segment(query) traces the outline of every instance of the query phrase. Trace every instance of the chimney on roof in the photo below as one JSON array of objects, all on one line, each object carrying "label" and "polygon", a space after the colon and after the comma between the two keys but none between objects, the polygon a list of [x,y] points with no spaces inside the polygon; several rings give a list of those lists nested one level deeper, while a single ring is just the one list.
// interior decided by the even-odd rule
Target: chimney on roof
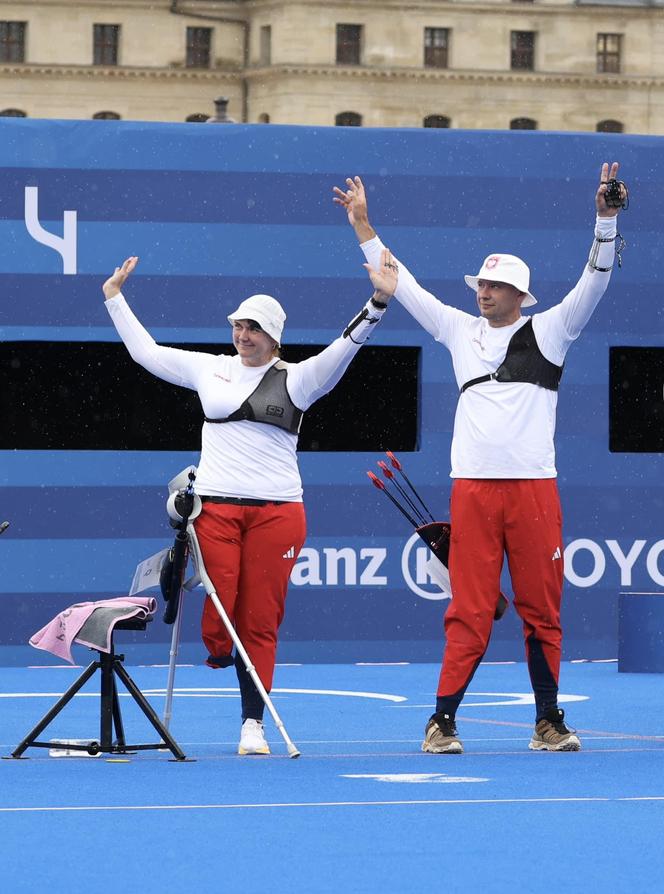
[{"label": "chimney on roof", "polygon": [[228,124],[237,123],[235,120],[228,116],[227,111],[229,100],[227,97],[219,97],[214,101],[215,109],[215,113],[212,117],[208,118],[206,123]]}]

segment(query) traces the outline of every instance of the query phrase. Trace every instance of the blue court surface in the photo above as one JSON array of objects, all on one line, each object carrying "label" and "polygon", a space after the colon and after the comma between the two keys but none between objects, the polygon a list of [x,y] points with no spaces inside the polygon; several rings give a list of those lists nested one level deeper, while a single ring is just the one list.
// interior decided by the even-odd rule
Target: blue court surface
[{"label": "blue court surface", "polygon": [[[46,749],[28,748],[25,760],[0,761],[0,841],[3,892],[130,892],[178,894],[297,894],[325,892],[584,892],[653,892],[662,890],[664,871],[664,695],[661,675],[619,673],[616,662],[565,663],[561,676],[561,704],[582,738],[582,752],[553,754],[528,751],[534,709],[524,663],[482,664],[457,719],[465,755],[421,754],[422,729],[430,713],[439,669],[431,664],[357,665],[281,665],[277,669],[273,699],[302,758],[291,760],[270,718],[265,721],[272,756],[238,757],[239,701],[234,673],[197,666],[178,667],[171,732],[192,762],[171,762],[169,752],[144,751],[124,759],[101,757],[52,757]],[[78,667],[0,668],[1,750],[7,756],[80,673]],[[98,739],[100,706],[97,674],[39,738]],[[126,668],[159,713],[163,709],[167,670],[163,667]],[[120,699],[127,742],[155,742],[155,734],[129,695]],[[84,666],[89,661],[80,646],[74,653]]]}]

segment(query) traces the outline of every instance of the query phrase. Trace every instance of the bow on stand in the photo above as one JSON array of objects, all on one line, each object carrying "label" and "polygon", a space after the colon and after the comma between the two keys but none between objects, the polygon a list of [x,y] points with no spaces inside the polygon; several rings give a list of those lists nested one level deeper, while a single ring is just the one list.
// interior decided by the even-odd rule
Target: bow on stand
[{"label": "bow on stand", "polygon": [[185,488],[174,493],[169,497],[167,508],[171,526],[176,529],[174,544],[170,549],[160,575],[160,587],[166,604],[163,617],[164,623],[171,625],[177,618],[185,574],[189,558],[189,540],[187,529],[190,517],[198,507],[196,504],[197,498],[194,491],[195,471],[193,467],[188,473],[188,483]]},{"label": "bow on stand", "polygon": [[[450,596],[453,596],[448,572],[451,528],[450,523],[436,521],[428,508],[419,495],[404,471],[401,463],[391,451],[385,451],[393,469],[396,469],[410,491],[410,494],[397,479],[391,468],[382,459],[377,463],[384,476],[395,489],[398,497],[387,488],[386,484],[371,471],[366,472],[374,486],[385,494],[414,528],[416,532],[427,545],[443,568],[429,570],[437,572],[433,575],[441,589]],[[500,592],[497,598],[494,620],[502,618],[509,604],[504,594]]]}]

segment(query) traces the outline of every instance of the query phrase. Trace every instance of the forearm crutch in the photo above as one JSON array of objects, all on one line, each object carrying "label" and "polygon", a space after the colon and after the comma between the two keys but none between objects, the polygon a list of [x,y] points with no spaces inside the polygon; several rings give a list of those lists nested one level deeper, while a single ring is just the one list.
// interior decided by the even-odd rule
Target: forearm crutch
[{"label": "forearm crutch", "polygon": [[[288,735],[284,725],[260,679],[223,606],[207,573],[193,523],[202,508],[201,499],[194,493],[193,486],[196,475],[196,467],[191,467],[178,474],[169,484],[169,495],[167,510],[172,523],[178,530],[173,550],[169,577],[161,582],[161,588],[168,602],[164,618],[167,623],[174,623],[171,646],[164,716],[164,724],[166,728],[172,716],[172,704],[176,663],[180,633],[184,590],[191,590],[201,582],[217,611],[246,669],[285,742],[290,758],[298,758],[300,754]],[[188,558],[193,561],[196,573],[194,577],[184,580]],[[182,535],[186,532],[186,540],[184,544]]]},{"label": "forearm crutch", "polygon": [[212,602],[234,644],[235,648],[272,718],[287,747],[288,753],[291,758],[298,758],[301,754],[290,738],[280,717],[269,695],[261,681],[252,662],[241,641],[217,594],[213,584],[206,571],[200,547],[193,524],[189,524],[187,529],[192,560],[195,566],[206,593]]}]

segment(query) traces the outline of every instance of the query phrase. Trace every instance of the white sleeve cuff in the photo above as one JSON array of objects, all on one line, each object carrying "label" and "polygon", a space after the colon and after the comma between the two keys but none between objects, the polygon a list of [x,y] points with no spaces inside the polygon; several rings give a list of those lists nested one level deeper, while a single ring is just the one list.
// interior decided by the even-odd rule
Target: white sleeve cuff
[{"label": "white sleeve cuff", "polygon": [[382,250],[384,246],[379,236],[377,235],[371,239],[366,241],[367,242],[360,243],[360,247],[365,254],[370,253],[377,250]]},{"label": "white sleeve cuff", "polygon": [[380,319],[387,309],[387,307],[383,308],[379,308],[374,305],[370,298],[365,305],[370,317],[376,318],[377,317]]},{"label": "white sleeve cuff", "polygon": [[613,238],[617,232],[617,216],[606,218],[608,217],[603,217],[597,216],[595,226],[595,236],[602,239]]}]

